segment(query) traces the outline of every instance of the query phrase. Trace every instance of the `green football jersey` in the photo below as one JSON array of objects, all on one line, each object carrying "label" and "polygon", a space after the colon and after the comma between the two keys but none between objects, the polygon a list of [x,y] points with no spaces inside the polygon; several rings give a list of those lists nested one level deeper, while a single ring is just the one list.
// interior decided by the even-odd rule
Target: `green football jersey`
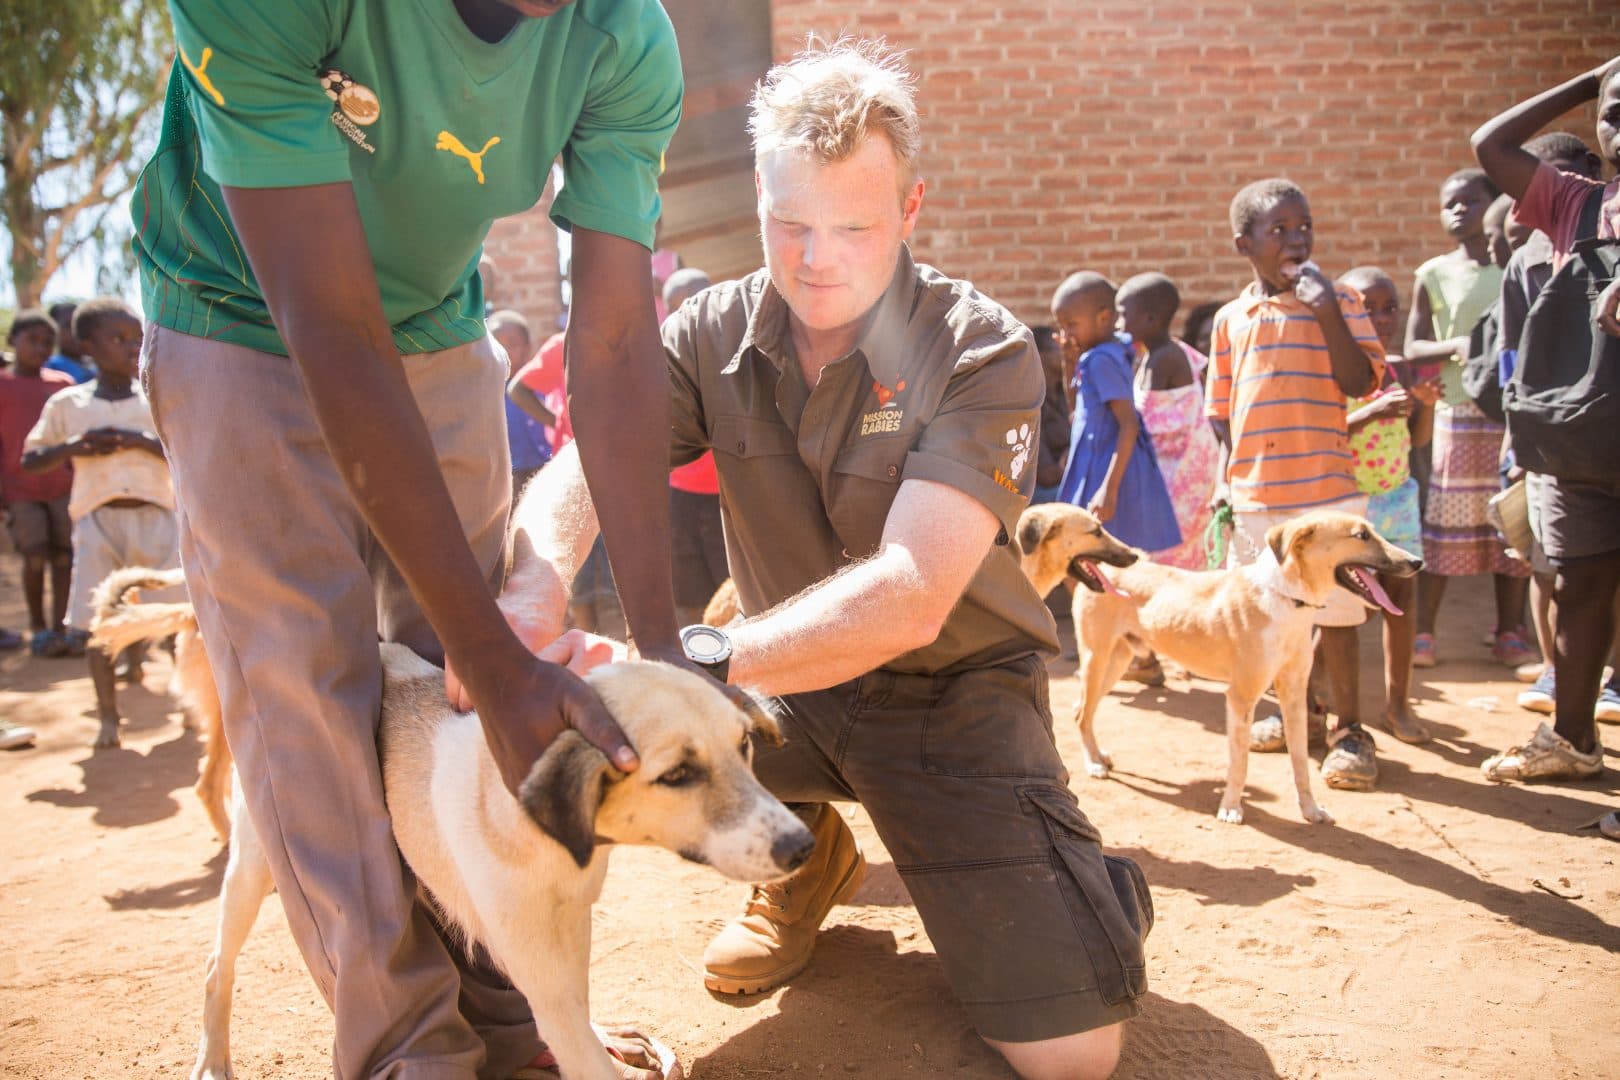
[{"label": "green football jersey", "polygon": [[403,354],[444,349],[483,336],[483,295],[476,265],[492,221],[534,207],[560,154],[565,183],[551,210],[557,225],[612,233],[651,247],[659,211],[658,176],[682,107],[682,80],[674,31],[658,0],[580,0],[547,18],[522,18],[501,42],[491,44],[471,33],[449,0],[170,0],[179,54],[169,83],[160,141],[131,198],[146,317],[176,331],[286,354],[224,206],[219,185],[257,189],[352,181],[394,341]]}]

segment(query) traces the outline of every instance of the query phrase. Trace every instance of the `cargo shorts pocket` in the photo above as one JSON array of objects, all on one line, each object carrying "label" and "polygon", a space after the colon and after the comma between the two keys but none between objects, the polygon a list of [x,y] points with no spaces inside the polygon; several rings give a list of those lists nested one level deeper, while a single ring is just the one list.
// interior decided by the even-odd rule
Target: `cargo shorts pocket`
[{"label": "cargo shorts pocket", "polygon": [[1143,942],[1154,919],[1151,896],[1144,876],[1133,859],[1101,854],[1100,835],[1075,804],[1068,790],[1042,786],[1029,786],[1018,789],[1027,810],[1043,817],[1052,846],[1059,886],[1082,943],[1093,964],[1097,989],[1106,1004],[1118,1005],[1142,995],[1148,989]]}]

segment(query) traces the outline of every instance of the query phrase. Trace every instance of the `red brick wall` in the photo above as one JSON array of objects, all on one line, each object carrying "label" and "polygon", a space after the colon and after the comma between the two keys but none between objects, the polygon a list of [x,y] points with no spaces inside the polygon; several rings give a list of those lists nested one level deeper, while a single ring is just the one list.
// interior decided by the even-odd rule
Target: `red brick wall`
[{"label": "red brick wall", "polygon": [[557,327],[557,320],[562,310],[558,264],[557,232],[548,217],[553,194],[549,183],[540,203],[526,213],[496,221],[485,243],[485,252],[497,262],[497,294],[493,299],[498,307],[518,309],[530,323],[536,349]]},{"label": "red brick wall", "polygon": [[[1474,165],[1467,136],[1494,112],[1620,52],[1620,4],[1613,0],[1364,0],[1346,7],[1279,0],[1027,0],[1023,3],[772,0],[775,55],[790,56],[808,32],[880,34],[909,52],[919,78],[928,189],[915,248],[919,258],[969,280],[1029,321],[1046,321],[1049,293],[1067,271],[1090,267],[1118,280],[1142,270],[1162,269],[1181,285],[1185,309],[1202,300],[1230,298],[1248,279],[1248,265],[1232,251],[1227,210],[1232,193],[1251,180],[1282,173],[1300,183],[1310,197],[1318,229],[1317,260],[1330,274],[1372,261],[1406,282],[1419,262],[1447,248],[1438,220],[1438,187],[1451,170]],[[1595,112],[1587,105],[1559,125],[1591,142]]]}]

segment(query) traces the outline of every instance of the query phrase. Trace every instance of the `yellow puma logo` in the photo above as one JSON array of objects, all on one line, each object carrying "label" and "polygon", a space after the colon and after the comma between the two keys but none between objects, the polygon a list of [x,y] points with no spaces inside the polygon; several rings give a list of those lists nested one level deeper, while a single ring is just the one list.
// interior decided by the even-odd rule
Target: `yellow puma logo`
[{"label": "yellow puma logo", "polygon": [[435,149],[448,151],[457,156],[465,159],[473,171],[480,185],[485,184],[485,176],[481,160],[490,148],[501,141],[499,136],[490,137],[478,152],[472,152],[454,135],[445,129],[438,134]]},{"label": "yellow puma logo", "polygon": [[214,99],[216,106],[225,106],[225,99],[205,73],[207,67],[213,54],[211,47],[204,47],[201,53],[201,64],[194,65],[186,55],[183,48],[179,50],[181,61],[197,82]]}]

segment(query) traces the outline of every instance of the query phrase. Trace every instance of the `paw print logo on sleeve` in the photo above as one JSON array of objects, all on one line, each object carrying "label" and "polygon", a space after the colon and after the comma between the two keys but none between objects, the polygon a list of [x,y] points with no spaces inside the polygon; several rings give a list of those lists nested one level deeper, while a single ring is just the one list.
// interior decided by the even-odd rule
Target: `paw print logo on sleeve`
[{"label": "paw print logo on sleeve", "polygon": [[1030,425],[1025,423],[1016,428],[1006,431],[1005,440],[1012,454],[1009,469],[1009,474],[1014,482],[1018,481],[1030,458],[1033,440]]}]

